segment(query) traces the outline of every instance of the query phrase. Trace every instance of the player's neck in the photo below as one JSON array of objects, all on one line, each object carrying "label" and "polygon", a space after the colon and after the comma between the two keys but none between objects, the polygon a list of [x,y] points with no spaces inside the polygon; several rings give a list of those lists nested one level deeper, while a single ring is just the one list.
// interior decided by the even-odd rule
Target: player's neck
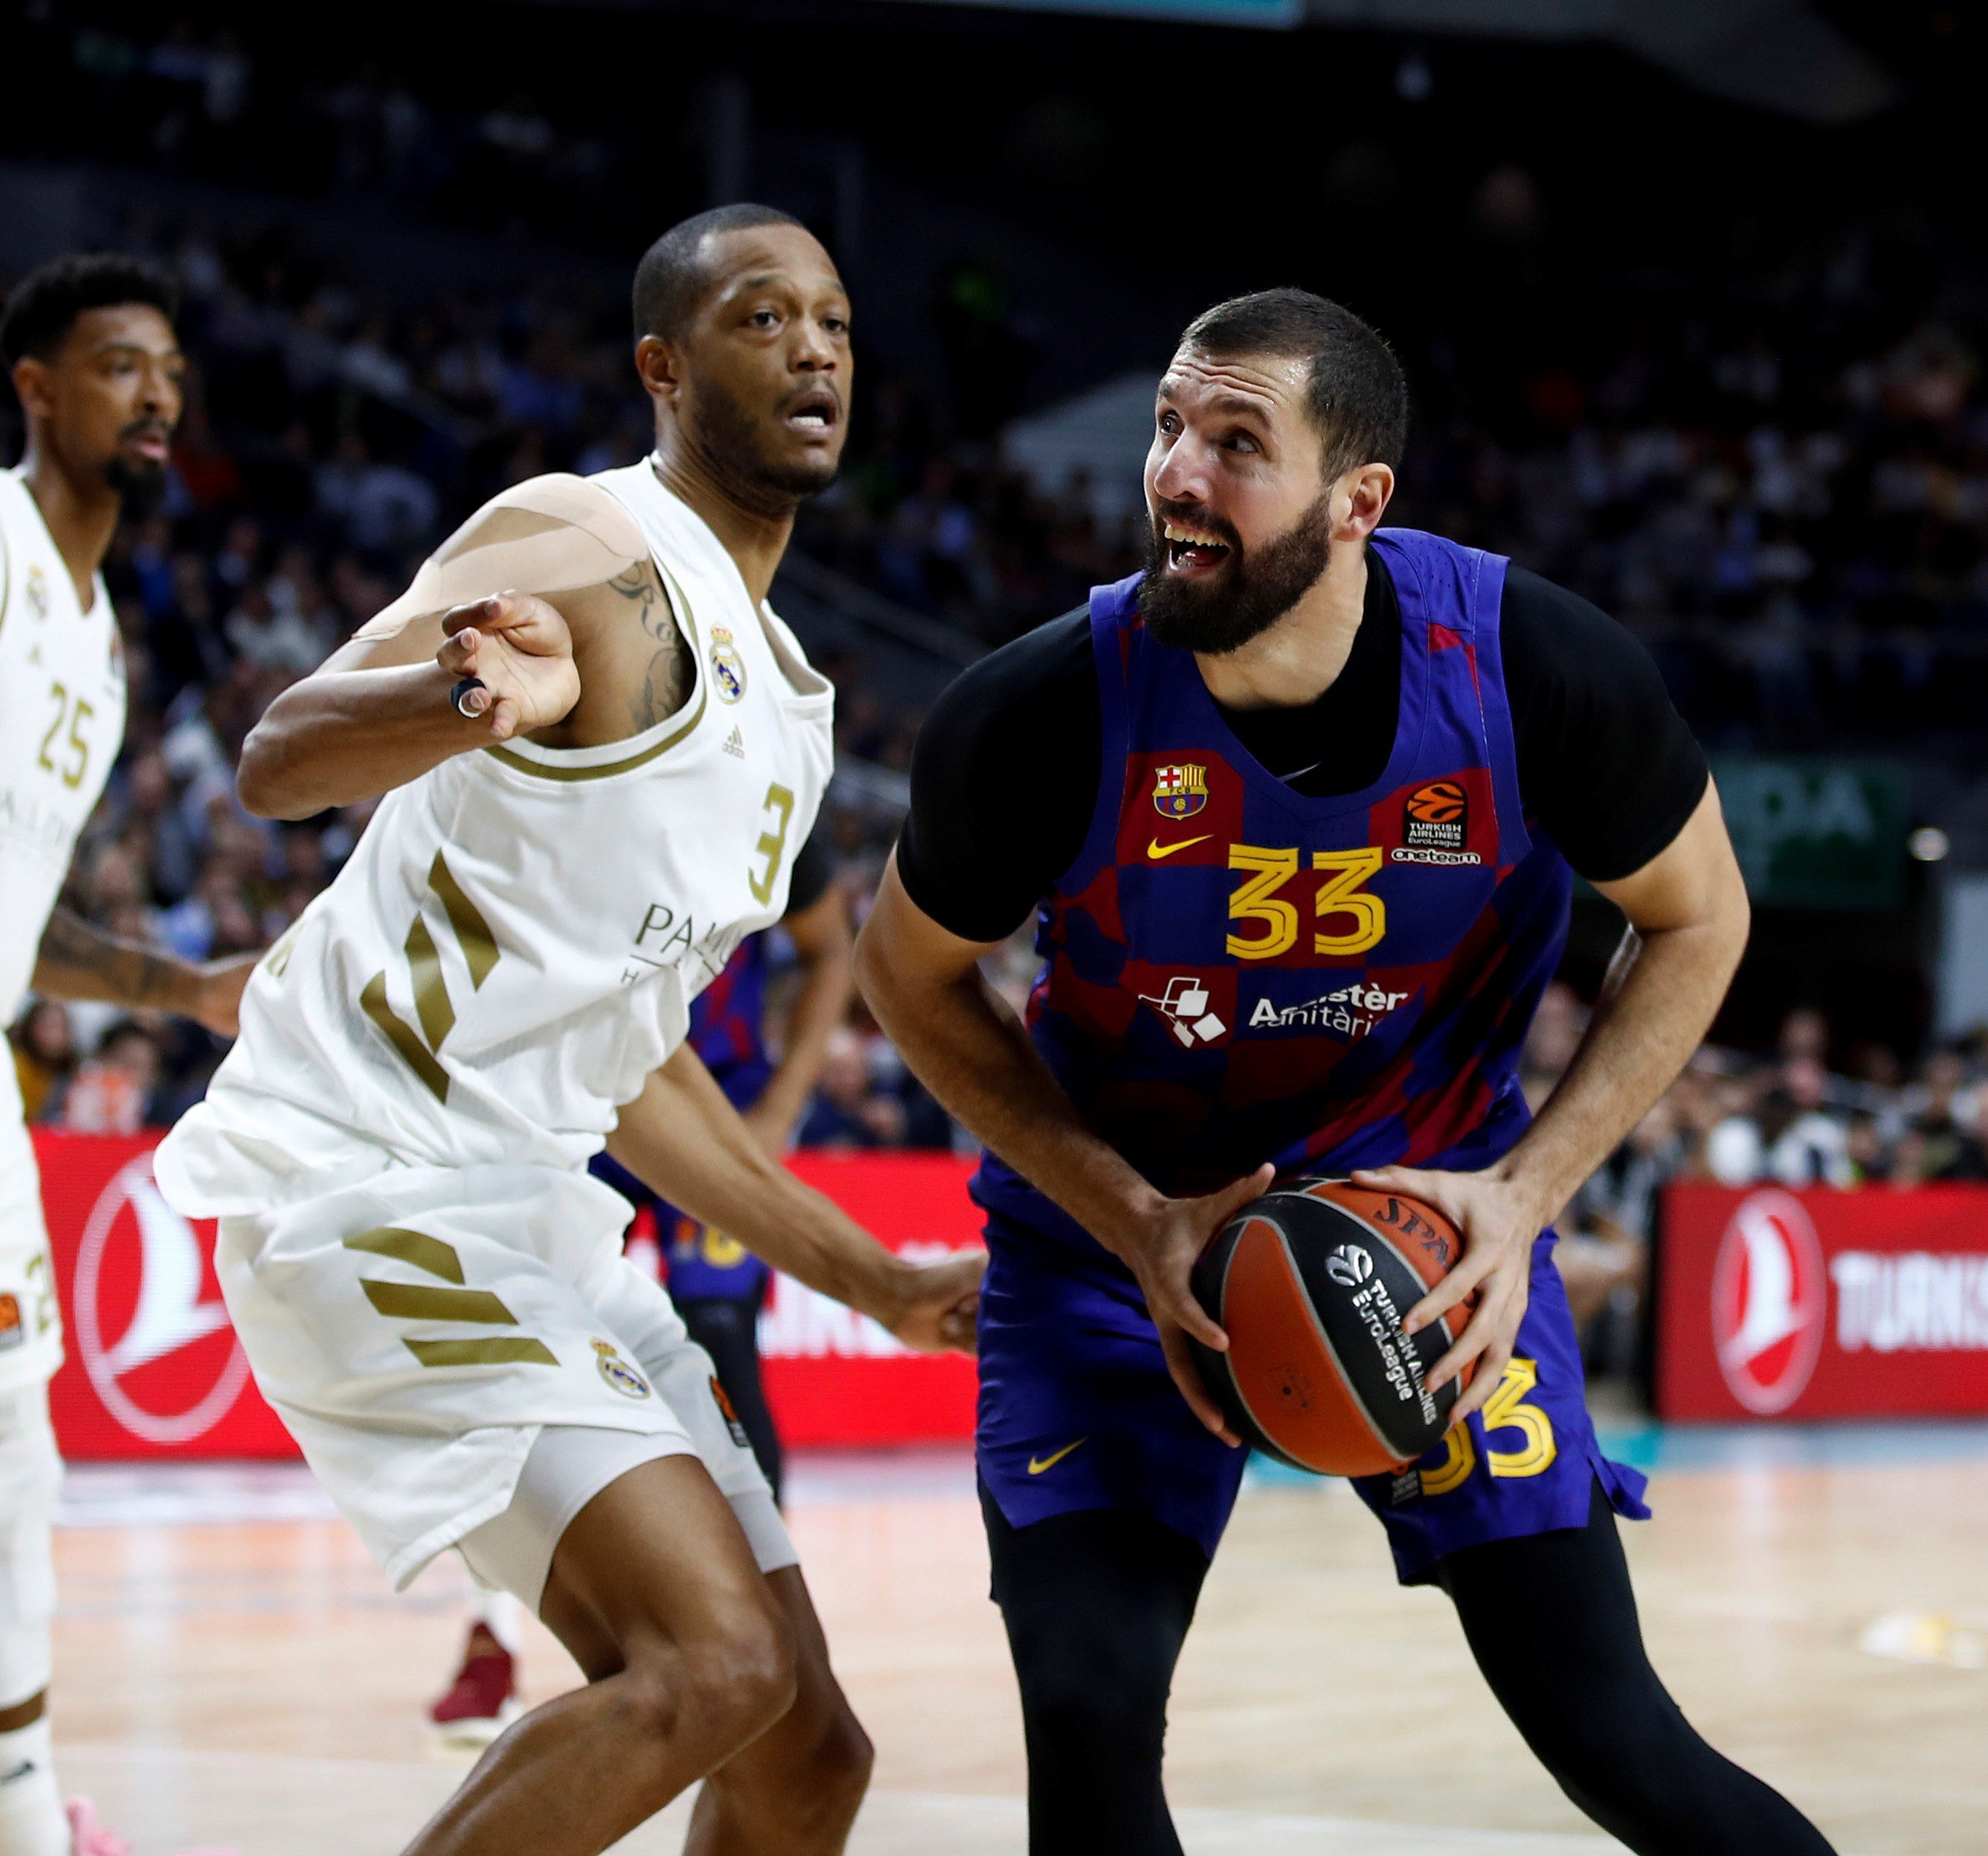
[{"label": "player's neck", "polygon": [[752,507],[723,482],[691,449],[660,433],[653,465],[663,485],[705,521],[736,565],[755,607],[766,601],[794,526],[792,511],[776,516]]},{"label": "player's neck", "polygon": [[1197,664],[1210,693],[1221,705],[1238,710],[1304,706],[1315,701],[1338,678],[1348,661],[1364,609],[1368,572],[1364,546],[1357,542],[1334,544],[1326,570],[1294,607],[1262,633],[1236,651],[1218,656],[1197,654]]},{"label": "player's neck", "polygon": [[93,601],[94,579],[108,550],[121,512],[121,499],[100,478],[94,484],[83,485],[60,465],[51,448],[32,431],[22,463],[22,475],[73,583],[79,604],[87,611]]}]

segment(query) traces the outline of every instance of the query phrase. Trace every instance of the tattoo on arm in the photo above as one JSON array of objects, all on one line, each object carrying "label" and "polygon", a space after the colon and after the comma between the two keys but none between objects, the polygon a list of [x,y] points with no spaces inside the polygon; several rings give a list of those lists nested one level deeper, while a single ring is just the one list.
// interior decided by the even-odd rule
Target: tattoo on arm
[{"label": "tattoo on arm", "polygon": [[100,1001],[136,1009],[184,1009],[191,970],[175,958],[106,934],[66,908],[56,908],[42,939],[32,981],[35,989],[61,997]]},{"label": "tattoo on arm", "polygon": [[637,562],[607,584],[610,590],[633,607],[637,623],[657,647],[631,699],[631,719],[637,730],[644,730],[677,713],[688,697],[691,669],[689,648],[651,565]]}]

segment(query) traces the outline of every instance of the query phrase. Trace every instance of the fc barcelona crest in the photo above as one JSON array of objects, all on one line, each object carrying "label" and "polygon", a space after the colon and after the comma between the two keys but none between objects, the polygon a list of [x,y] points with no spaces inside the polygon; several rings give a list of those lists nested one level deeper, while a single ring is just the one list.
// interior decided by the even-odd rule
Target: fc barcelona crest
[{"label": "fc barcelona crest", "polygon": [[1154,807],[1161,816],[1173,819],[1190,818],[1202,810],[1208,801],[1207,768],[1201,763],[1178,763],[1160,766],[1155,769],[1155,783],[1151,797]]}]

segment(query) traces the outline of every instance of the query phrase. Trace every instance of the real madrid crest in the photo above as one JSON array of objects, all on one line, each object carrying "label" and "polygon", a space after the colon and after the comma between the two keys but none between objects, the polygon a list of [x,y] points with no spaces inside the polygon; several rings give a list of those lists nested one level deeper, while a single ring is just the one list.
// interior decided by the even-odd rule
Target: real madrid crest
[{"label": "real madrid crest", "polygon": [[735,704],[745,693],[746,674],[743,661],[735,646],[732,632],[726,627],[714,625],[710,630],[708,655],[716,692],[722,701]]},{"label": "real madrid crest", "polygon": [[49,609],[49,596],[46,578],[40,565],[36,563],[29,565],[25,576],[24,593],[27,604],[37,620],[46,619]]},{"label": "real madrid crest", "polygon": [[651,1390],[641,1376],[619,1357],[618,1350],[613,1344],[597,1339],[590,1343],[597,1356],[598,1371],[605,1382],[614,1391],[633,1400],[648,1398]]},{"label": "real madrid crest", "polygon": [[1185,819],[1198,814],[1208,803],[1207,769],[1202,763],[1176,763],[1157,766],[1151,799],[1155,808],[1161,816],[1173,819]]}]

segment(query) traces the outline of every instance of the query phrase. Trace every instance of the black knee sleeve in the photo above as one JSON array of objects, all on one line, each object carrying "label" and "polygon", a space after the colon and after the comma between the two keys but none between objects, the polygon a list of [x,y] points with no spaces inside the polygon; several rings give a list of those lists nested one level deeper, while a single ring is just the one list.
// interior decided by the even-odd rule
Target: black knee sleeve
[{"label": "black knee sleeve", "polygon": [[1828,1844],[1783,1798],[1710,1748],[1685,1719],[1648,1663],[1613,1513],[1598,1486],[1587,1526],[1491,1543],[1452,1553],[1441,1564],[1441,1580],[1456,1604],[1479,1668],[1529,1746],[1578,1807],[1640,1856],[1829,1856]]},{"label": "black knee sleeve", "polygon": [[1124,1510],[1087,1510],[1013,1529],[983,1487],[995,1599],[1003,1614],[1019,1679],[1028,1757],[1030,1856],[1179,1856],[1161,1780],[1167,1705],[1172,1678],[1209,1564],[1199,1545],[1145,1515]]}]

